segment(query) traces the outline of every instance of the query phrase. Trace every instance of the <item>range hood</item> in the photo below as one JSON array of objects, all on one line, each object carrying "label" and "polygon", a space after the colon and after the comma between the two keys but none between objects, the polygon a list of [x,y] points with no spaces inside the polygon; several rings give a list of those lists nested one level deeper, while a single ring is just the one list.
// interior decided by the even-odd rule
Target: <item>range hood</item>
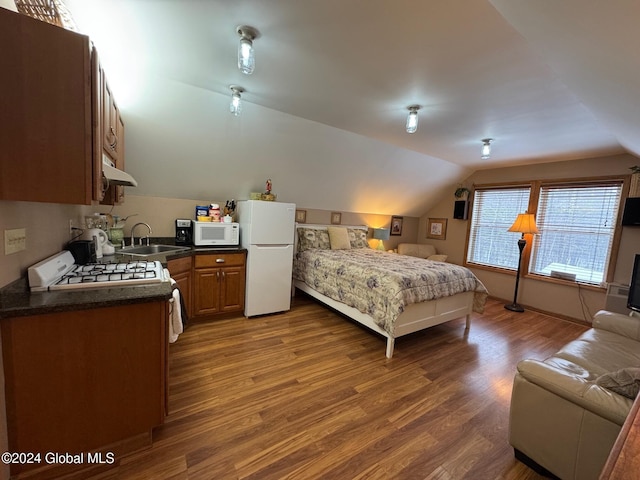
[{"label": "range hood", "polygon": [[125,172],[114,167],[113,162],[107,157],[103,155],[102,168],[102,172],[105,178],[108,180],[109,184],[117,185],[132,186],[136,187],[138,185],[136,180],[132,176]]}]

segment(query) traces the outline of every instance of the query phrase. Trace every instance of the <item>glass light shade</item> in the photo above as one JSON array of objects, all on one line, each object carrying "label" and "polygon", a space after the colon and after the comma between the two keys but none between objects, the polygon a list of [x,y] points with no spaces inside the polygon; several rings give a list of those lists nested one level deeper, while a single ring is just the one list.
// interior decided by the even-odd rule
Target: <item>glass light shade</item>
[{"label": "glass light shade", "polygon": [[230,104],[230,111],[234,116],[238,116],[241,112],[242,108],[241,94],[237,91],[234,91],[232,95],[231,101]]},{"label": "glass light shade", "polygon": [[411,110],[408,115],[406,125],[406,132],[411,134],[416,132],[417,131],[418,123],[418,114],[417,110]]},{"label": "glass light shade", "polygon": [[253,73],[255,66],[255,56],[252,41],[246,37],[242,37],[240,40],[238,50],[238,68],[243,74],[250,75]]},{"label": "glass light shade", "polygon": [[526,234],[538,234],[539,232],[536,225],[534,215],[529,213],[523,213],[518,215],[515,221],[512,226],[507,230],[510,232],[516,232]]},{"label": "glass light shade", "polygon": [[485,160],[490,158],[491,150],[490,140],[484,140],[483,143],[481,153],[481,158]]}]

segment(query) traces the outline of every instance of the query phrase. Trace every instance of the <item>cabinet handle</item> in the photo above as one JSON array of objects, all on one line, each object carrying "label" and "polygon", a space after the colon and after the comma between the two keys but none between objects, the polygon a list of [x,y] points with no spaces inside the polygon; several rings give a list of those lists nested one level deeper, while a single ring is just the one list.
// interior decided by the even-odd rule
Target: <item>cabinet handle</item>
[{"label": "cabinet handle", "polygon": [[216,263],[224,263],[225,261],[225,259],[223,258],[217,258],[216,261]]},{"label": "cabinet handle", "polygon": [[224,281],[226,277],[225,276],[225,272],[222,272],[222,276],[223,280]]},{"label": "cabinet handle", "polygon": [[218,283],[220,280],[220,271],[218,271],[216,273]]}]

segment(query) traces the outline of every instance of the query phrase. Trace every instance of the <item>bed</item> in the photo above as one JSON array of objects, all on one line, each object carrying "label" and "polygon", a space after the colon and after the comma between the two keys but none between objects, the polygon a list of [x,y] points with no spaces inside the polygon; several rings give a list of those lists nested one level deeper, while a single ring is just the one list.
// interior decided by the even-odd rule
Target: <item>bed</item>
[{"label": "bed", "polygon": [[470,318],[473,311],[482,312],[487,296],[487,290],[471,271],[461,266],[369,249],[367,238],[368,227],[364,226],[339,227],[324,225],[300,225],[296,226],[296,247],[293,270],[294,286],[314,298],[357,322],[386,337],[386,358],[392,358],[396,338],[458,318],[466,317],[466,329],[470,329]]}]

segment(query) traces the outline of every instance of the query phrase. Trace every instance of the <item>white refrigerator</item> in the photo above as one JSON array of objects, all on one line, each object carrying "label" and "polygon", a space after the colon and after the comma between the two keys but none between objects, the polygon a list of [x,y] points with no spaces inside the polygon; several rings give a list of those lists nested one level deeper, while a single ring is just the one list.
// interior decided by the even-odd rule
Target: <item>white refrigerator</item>
[{"label": "white refrigerator", "polygon": [[240,225],[240,242],[242,247],[247,249],[245,308],[243,313],[248,317],[290,310],[292,286],[292,270],[295,228],[295,204],[254,200],[238,201],[237,207],[238,221]]}]

